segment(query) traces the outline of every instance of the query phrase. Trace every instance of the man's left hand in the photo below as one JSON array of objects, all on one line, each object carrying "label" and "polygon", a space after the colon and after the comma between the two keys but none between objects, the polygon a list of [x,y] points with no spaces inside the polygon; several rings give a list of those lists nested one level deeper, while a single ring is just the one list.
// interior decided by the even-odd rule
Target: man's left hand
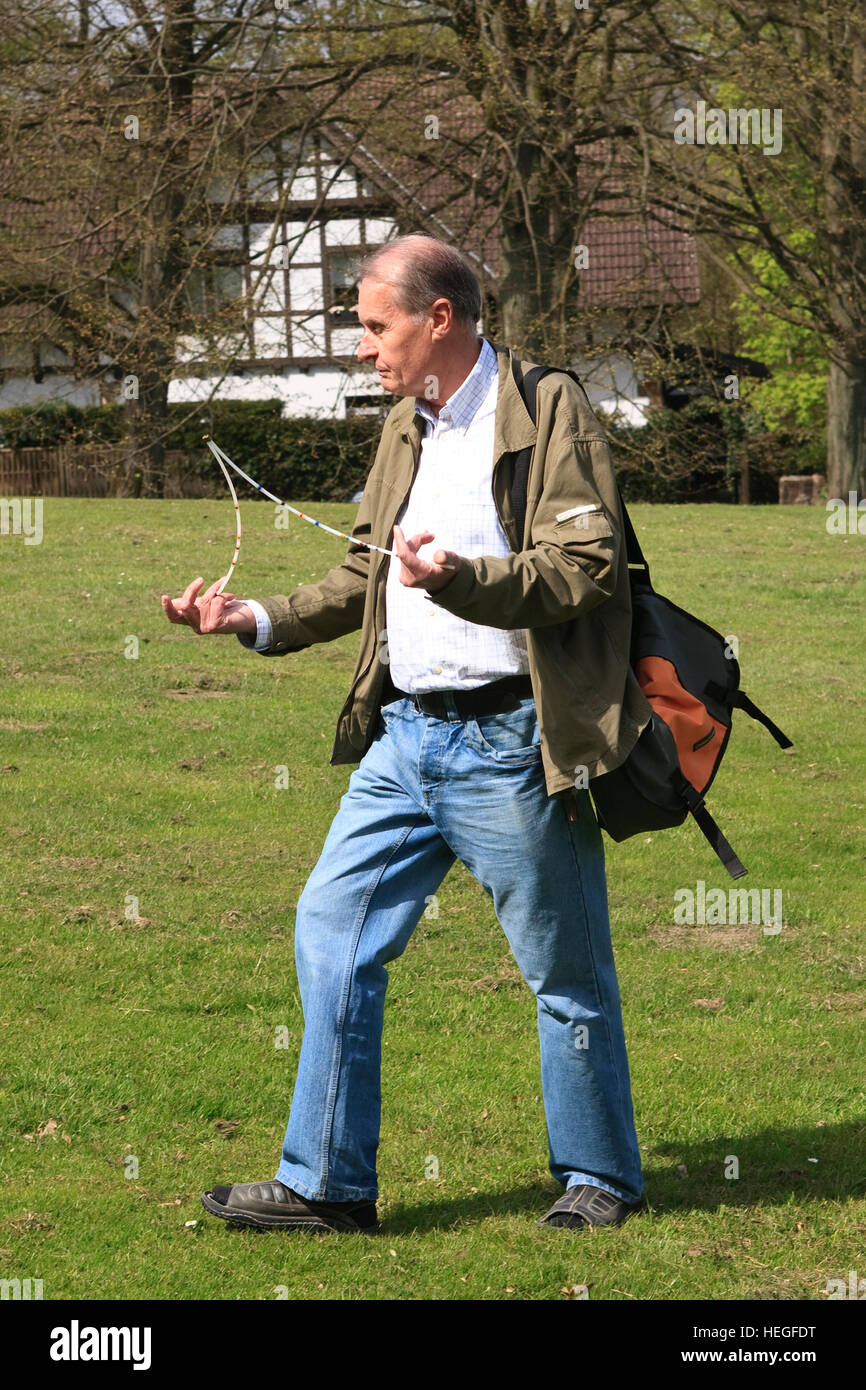
[{"label": "man's left hand", "polygon": [[407,540],[399,526],[394,524],[394,550],[401,563],[400,582],[408,587],[425,589],[432,594],[448,584],[460,567],[460,558],[456,553],[441,549],[435,551],[432,563],[416,554],[420,547],[435,539],[435,534],[425,530]]}]

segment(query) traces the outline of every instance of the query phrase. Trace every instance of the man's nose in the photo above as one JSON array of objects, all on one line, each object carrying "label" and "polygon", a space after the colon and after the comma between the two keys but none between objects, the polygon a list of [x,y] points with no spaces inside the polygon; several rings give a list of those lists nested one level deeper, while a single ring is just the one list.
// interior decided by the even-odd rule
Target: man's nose
[{"label": "man's nose", "polygon": [[361,339],[357,349],[357,355],[360,360],[364,360],[372,355],[376,355],[376,350],[367,340],[367,333],[365,332]]}]

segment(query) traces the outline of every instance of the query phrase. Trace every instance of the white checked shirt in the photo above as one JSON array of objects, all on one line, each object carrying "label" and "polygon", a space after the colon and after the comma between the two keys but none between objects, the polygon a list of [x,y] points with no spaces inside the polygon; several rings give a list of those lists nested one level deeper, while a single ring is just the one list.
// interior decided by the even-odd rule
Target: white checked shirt
[{"label": "white checked shirt", "polygon": [[[494,428],[498,382],[497,355],[484,339],[479,357],[468,377],[444,404],[437,418],[424,399],[416,398],[416,410],[427,422],[416,475],[409,497],[396,518],[407,539],[426,528],[436,539],[421,546],[418,553],[429,560],[440,547],[468,558],[481,555],[506,556],[512,549],[498,519],[492,488]],[[470,623],[431,603],[424,589],[413,589],[399,583],[400,561],[390,559],[386,587],[386,626],[390,674],[395,687],[411,693],[447,689],[469,689],[506,675],[529,673],[526,634],[524,629],[506,630]],[[262,606],[252,600],[244,600],[255,613],[257,624],[256,650],[265,650],[270,642],[270,622]]]}]

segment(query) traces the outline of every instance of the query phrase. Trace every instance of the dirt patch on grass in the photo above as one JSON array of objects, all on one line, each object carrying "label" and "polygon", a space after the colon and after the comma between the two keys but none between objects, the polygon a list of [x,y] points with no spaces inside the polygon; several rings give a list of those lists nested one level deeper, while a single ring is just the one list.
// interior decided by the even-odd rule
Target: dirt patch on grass
[{"label": "dirt patch on grass", "polygon": [[525,983],[519,969],[512,965],[503,962],[497,969],[495,974],[487,975],[473,981],[454,979],[448,983],[465,992],[479,992],[486,993],[495,992],[501,989],[523,988]]},{"label": "dirt patch on grass", "polygon": [[39,1230],[49,1231],[53,1229],[50,1213],[44,1213],[26,1211],[16,1216],[9,1216],[0,1221],[0,1227],[23,1236]]},{"label": "dirt patch on grass", "polygon": [[167,698],[183,700],[193,697],[202,698],[228,698],[235,692],[223,690],[208,690],[191,687],[163,691],[162,694]]},{"label": "dirt patch on grass", "polygon": [[860,1013],[866,1010],[866,993],[860,992],[853,992],[835,991],[823,996],[811,996],[810,1001],[811,1007],[830,1011],[851,1014]]},{"label": "dirt patch on grass", "polygon": [[706,927],[671,926],[651,928],[650,935],[655,944],[663,949],[689,949],[697,947],[710,947],[715,949],[753,951],[758,947],[761,929],[758,925]]}]

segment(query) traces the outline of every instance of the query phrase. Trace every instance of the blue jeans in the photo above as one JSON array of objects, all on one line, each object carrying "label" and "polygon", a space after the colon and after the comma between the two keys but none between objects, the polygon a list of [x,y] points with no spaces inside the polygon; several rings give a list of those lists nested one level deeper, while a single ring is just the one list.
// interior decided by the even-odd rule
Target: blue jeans
[{"label": "blue jeans", "polygon": [[460,859],[489,893],[520,971],[536,998],[550,1171],[565,1187],[588,1182],[632,1203],[640,1201],[642,1184],[619,996],[610,937],[603,846],[588,790],[577,790],[578,819],[570,822],[563,801],[546,793],[534,699],[525,697],[514,711],[459,719],[453,697],[447,696],[448,719],[422,714],[408,698],[384,705],[374,741],[351,776],[320,856],[297,904],[295,954],[305,1025],[292,1104],[277,1179],[310,1200],[374,1200],[378,1194],[376,1164],[381,1112],[380,1064],[388,963],[400,955],[455,858]]}]

